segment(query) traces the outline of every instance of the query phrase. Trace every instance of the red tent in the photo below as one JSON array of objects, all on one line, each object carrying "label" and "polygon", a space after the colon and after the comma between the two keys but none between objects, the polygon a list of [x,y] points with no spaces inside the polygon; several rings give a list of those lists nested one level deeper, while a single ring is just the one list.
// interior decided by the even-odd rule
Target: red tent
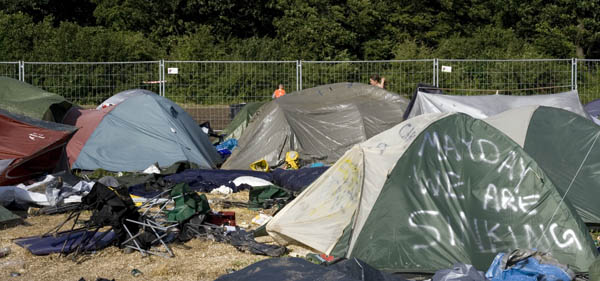
[{"label": "red tent", "polygon": [[0,109],[0,186],[20,183],[45,173],[54,171],[61,161],[67,161],[64,153],[66,144],[71,137],[75,133],[76,128],[72,126],[39,120],[20,115],[10,113]]}]

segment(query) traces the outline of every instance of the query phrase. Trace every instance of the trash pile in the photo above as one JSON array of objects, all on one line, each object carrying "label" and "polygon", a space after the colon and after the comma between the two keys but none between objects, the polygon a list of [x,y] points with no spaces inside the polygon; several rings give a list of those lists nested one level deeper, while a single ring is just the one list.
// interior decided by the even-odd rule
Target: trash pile
[{"label": "trash pile", "polygon": [[[36,256],[53,255],[80,263],[111,247],[143,257],[174,258],[177,249],[198,240],[231,245],[236,251],[270,258],[222,272],[218,280],[491,280],[568,280],[596,278],[599,271],[598,251],[590,234],[590,226],[600,224],[600,163],[600,128],[580,103],[576,91],[542,96],[450,96],[433,87],[419,84],[411,102],[379,87],[353,83],[330,84],[289,94],[270,102],[247,104],[223,133],[212,129],[208,123],[199,125],[178,104],[146,90],[124,90],[92,109],[83,109],[60,97],[15,80],[2,77],[0,84],[11,85],[0,92],[0,225],[5,229],[28,222],[27,216],[64,216],[58,224],[45,226],[45,233],[24,233],[11,241]],[[131,268],[131,277],[151,278],[145,269]],[[10,246],[0,244],[0,261],[12,255]],[[234,210],[247,210],[250,215],[241,221]],[[18,102],[25,95],[37,105]],[[289,247],[302,246],[306,251],[298,254]],[[14,271],[9,274],[15,278],[26,273]]]}]

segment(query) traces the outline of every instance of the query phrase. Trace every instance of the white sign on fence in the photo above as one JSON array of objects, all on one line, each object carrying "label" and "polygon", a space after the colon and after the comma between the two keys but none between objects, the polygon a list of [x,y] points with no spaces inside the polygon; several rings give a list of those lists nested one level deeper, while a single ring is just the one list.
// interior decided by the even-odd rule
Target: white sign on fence
[{"label": "white sign on fence", "polygon": [[178,68],[168,68],[168,72],[166,73],[171,74],[178,74]]},{"label": "white sign on fence", "polygon": [[442,72],[452,72],[452,67],[450,66],[442,66],[441,69]]}]

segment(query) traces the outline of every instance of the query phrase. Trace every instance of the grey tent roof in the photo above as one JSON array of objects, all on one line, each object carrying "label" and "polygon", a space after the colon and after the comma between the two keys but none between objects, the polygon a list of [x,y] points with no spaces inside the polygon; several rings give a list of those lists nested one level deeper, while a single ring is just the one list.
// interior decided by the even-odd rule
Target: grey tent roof
[{"label": "grey tent roof", "polygon": [[249,169],[249,165],[258,160],[265,159],[271,167],[284,160],[286,152],[292,150],[299,152],[301,159],[329,163],[333,163],[348,149],[353,145],[361,142],[401,122],[408,102],[406,98],[380,88],[360,83],[337,83],[308,89],[288,94],[262,106],[255,115],[238,142],[238,146],[222,167],[228,169]]},{"label": "grey tent roof", "polygon": [[502,112],[511,109],[531,105],[536,105],[560,108],[570,111],[590,119],[590,117],[584,109],[579,99],[577,90],[555,94],[524,96],[498,95],[487,95],[467,96],[435,94],[419,91],[417,95],[412,109],[408,116],[410,118],[423,114],[430,113],[453,112],[460,112],[468,114],[476,118],[485,118]]}]

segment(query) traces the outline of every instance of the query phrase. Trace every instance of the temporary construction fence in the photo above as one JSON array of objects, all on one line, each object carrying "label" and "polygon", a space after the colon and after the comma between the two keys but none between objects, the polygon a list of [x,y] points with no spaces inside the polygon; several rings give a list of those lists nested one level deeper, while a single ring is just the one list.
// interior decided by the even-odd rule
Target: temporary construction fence
[{"label": "temporary construction fence", "polygon": [[368,83],[370,75],[377,74],[386,78],[386,89],[409,98],[418,83],[424,83],[439,87],[451,94],[491,94],[495,93],[521,95],[552,93],[578,89],[583,104],[600,97],[600,60],[578,59],[530,59],[508,60],[450,59],[425,59],[421,60],[352,61],[174,61],[110,62],[0,62],[0,75],[22,80],[33,85],[61,95],[75,103],[85,106],[95,106],[105,99],[123,90],[138,88],[150,90],[175,101],[187,110],[199,122],[210,121],[214,128],[222,128],[227,125],[236,109],[243,103],[269,100],[279,84],[284,84],[287,93],[320,85],[341,82],[353,82]]}]

